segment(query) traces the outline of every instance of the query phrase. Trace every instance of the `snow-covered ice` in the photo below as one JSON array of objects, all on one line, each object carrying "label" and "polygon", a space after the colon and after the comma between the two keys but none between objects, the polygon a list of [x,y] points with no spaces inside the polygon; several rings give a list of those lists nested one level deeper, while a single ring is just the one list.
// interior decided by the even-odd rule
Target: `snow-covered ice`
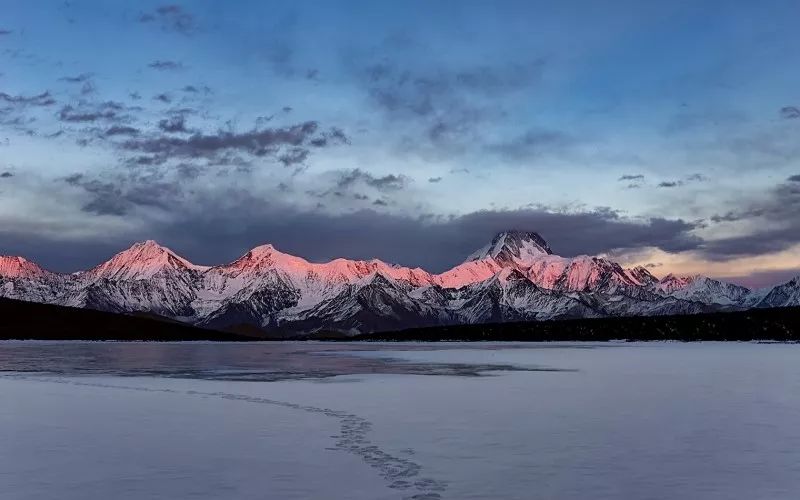
[{"label": "snow-covered ice", "polygon": [[[0,342],[0,370],[0,392],[0,499],[169,498],[287,499],[298,498],[354,499],[639,498],[666,499],[795,498],[800,489],[800,372],[800,345],[732,343],[572,344],[250,344],[133,344]],[[38,372],[20,372],[21,362]]]}]

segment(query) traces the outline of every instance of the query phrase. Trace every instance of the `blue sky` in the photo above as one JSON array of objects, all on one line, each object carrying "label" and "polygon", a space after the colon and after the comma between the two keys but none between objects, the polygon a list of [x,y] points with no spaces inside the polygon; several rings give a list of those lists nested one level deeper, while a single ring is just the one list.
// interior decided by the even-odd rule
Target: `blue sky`
[{"label": "blue sky", "polygon": [[0,253],[23,253],[56,270],[72,270],[93,263],[132,241],[153,237],[201,263],[229,261],[250,247],[266,242],[316,260],[338,257],[377,258],[441,270],[454,264],[501,229],[538,230],[560,254],[602,253],[628,264],[648,264],[654,273],[704,273],[754,285],[768,284],[800,272],[800,69],[794,60],[800,46],[796,27],[800,6],[797,2],[604,2],[199,2],[9,2],[0,23]]}]

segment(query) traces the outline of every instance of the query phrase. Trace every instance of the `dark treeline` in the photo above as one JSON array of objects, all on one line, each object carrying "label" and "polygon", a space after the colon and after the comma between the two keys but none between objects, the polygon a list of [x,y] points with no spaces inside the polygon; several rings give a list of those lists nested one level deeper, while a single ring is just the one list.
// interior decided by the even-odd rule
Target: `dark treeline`
[{"label": "dark treeline", "polygon": [[198,328],[185,324],[147,317],[127,315],[6,299],[0,299],[0,339],[80,340],[112,340],[135,341],[145,340],[168,341],[191,340],[232,341],[255,340],[251,337],[230,333]]},{"label": "dark treeline", "polygon": [[297,337],[286,332],[264,332],[254,328],[238,328],[236,332],[225,332],[200,328],[162,318],[120,314],[6,299],[0,299],[0,339],[85,340],[172,341],[206,340],[215,341],[290,340],[397,341],[600,341],[617,340],[742,341],[757,340],[800,341],[800,308],[755,309],[746,311],[673,316],[631,317],[443,326],[364,334],[354,337],[336,332],[321,332],[308,336]]},{"label": "dark treeline", "polygon": [[794,341],[800,340],[800,308],[793,307],[690,315],[585,319],[532,322],[520,322],[448,326],[412,329],[393,332],[382,332],[361,335],[351,340],[386,341],[586,341],[631,340],[652,341],[661,340],[698,341],[738,341],[761,340]]}]

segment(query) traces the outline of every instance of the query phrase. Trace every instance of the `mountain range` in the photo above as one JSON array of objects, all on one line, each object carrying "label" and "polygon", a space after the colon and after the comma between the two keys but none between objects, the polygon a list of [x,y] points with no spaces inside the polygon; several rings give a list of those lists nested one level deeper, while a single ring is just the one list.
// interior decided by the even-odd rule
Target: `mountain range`
[{"label": "mountain range", "polygon": [[0,297],[120,313],[149,313],[213,329],[233,329],[245,325],[267,331],[300,334],[327,330],[352,334],[440,325],[580,318],[685,314],[800,305],[800,277],[769,289],[754,290],[702,276],[657,278],[644,267],[625,268],[607,258],[592,256],[562,257],[554,254],[546,241],[534,232],[504,231],[456,267],[439,274],[375,261],[339,259],[319,264],[281,252],[271,245],[257,246],[232,263],[216,266],[198,266],[152,240],[137,243],[92,269],[69,274],[53,273],[20,256],[0,256]]}]

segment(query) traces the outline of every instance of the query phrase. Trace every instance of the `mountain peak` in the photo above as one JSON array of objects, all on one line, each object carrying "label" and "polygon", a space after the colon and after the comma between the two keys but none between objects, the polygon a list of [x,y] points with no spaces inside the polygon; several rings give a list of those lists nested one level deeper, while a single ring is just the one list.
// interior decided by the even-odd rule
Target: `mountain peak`
[{"label": "mountain peak", "polygon": [[145,240],[134,244],[129,248],[115,255],[108,261],[90,270],[88,274],[98,278],[138,280],[150,278],[162,271],[170,269],[177,270],[200,270],[205,268],[195,265],[153,240]]},{"label": "mountain peak", "polygon": [[20,256],[8,256],[0,255],[0,277],[11,278],[28,278],[48,273],[36,264]]},{"label": "mountain peak", "polygon": [[280,268],[284,270],[307,271],[310,265],[305,259],[284,253],[277,249],[271,244],[265,244],[254,247],[241,257],[228,265],[220,267],[230,272],[240,273],[247,271],[263,271],[263,270]]},{"label": "mountain peak", "polygon": [[552,251],[547,243],[538,233],[515,230],[499,232],[492,240],[490,244],[477,251],[468,257],[466,261],[472,261],[492,259],[502,265],[507,264],[529,265],[532,260],[545,255],[551,255]]}]

